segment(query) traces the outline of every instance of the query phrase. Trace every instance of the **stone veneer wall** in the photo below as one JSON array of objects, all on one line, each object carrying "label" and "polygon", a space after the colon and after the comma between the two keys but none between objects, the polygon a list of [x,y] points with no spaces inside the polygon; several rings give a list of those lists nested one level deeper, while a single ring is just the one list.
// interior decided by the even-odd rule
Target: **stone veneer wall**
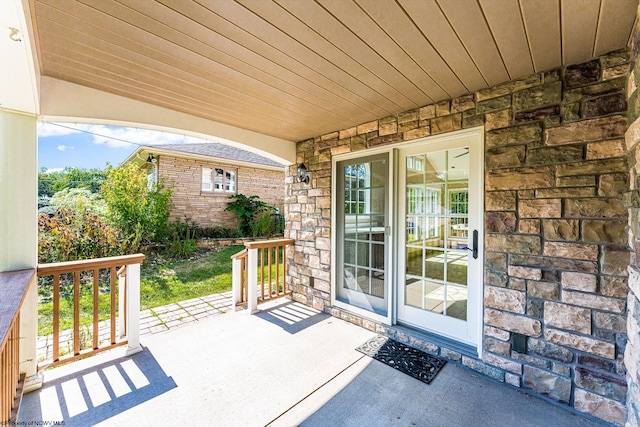
[{"label": "stone veneer wall", "polygon": [[[463,364],[497,380],[528,389],[583,412],[617,424],[625,423],[627,388],[623,355],[627,339],[626,328],[627,267],[629,259],[627,236],[628,211],[622,199],[629,187],[625,141],[627,100],[625,93],[629,64],[628,52],[622,50],[579,65],[546,72],[447,101],[441,102],[297,143],[297,163],[305,162],[313,176],[309,186],[295,180],[295,165],[288,170],[285,208],[287,223],[286,237],[296,239],[288,271],[294,299],[347,320]],[[330,306],[331,220],[331,156],[478,126],[485,126],[485,251],[483,360],[478,360],[450,346],[409,334],[406,330],[385,326]]]},{"label": "stone veneer wall", "polygon": [[636,26],[633,37],[631,61],[632,65],[627,92],[629,99],[628,117],[629,125],[626,136],[627,149],[629,153],[630,178],[629,209],[630,224],[629,239],[631,246],[634,250],[630,259],[629,272],[628,318],[627,323],[628,342],[625,353],[625,364],[627,368],[628,394],[627,392],[628,412],[627,426],[632,427],[640,427],[640,116],[640,66],[638,59],[638,54],[640,50],[640,29]]},{"label": "stone veneer wall", "polygon": [[212,168],[218,167],[236,170],[236,182],[238,194],[243,194],[247,196],[258,195],[261,201],[278,208],[282,212],[284,200],[284,170],[278,171],[242,166],[236,166],[163,155],[159,157],[158,169],[160,178],[165,180],[167,184],[173,188],[172,203],[170,219],[184,221],[185,217],[190,218],[201,227],[210,227],[219,226],[227,228],[235,228],[239,224],[236,215],[232,212],[226,212],[229,194],[201,192],[201,172],[203,167]]}]

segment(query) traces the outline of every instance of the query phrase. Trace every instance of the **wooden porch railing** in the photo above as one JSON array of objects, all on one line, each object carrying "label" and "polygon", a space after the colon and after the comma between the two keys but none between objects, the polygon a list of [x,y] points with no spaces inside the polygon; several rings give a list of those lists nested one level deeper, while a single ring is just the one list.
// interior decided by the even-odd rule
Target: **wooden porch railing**
[{"label": "wooden porch railing", "polygon": [[294,239],[279,239],[275,240],[254,241],[245,243],[246,249],[233,256],[233,291],[234,307],[246,305],[250,312],[256,311],[258,303],[283,296],[291,293],[291,289],[286,285],[286,248],[294,243]]},{"label": "wooden porch railing", "polygon": [[20,312],[26,294],[29,288],[35,281],[35,273],[33,269],[0,273],[0,326],[0,425],[14,425],[19,411],[25,374],[20,372],[20,365],[23,361],[20,356]]},{"label": "wooden porch railing", "polygon": [[[37,277],[52,277],[53,321],[53,342],[52,359],[49,366],[65,363],[123,345],[128,345],[127,354],[132,354],[141,350],[139,343],[139,293],[140,265],[145,257],[142,253],[131,255],[38,265]],[[73,346],[68,355],[61,355],[60,340],[60,309],[62,282],[69,289],[72,299],[73,332],[72,337]],[[106,337],[100,338],[100,295],[109,293],[108,309],[108,320],[109,329]],[[83,296],[90,297],[92,309],[90,325],[82,324],[80,302]],[[106,285],[101,287],[101,276]],[[120,323],[116,333],[116,322]]]}]

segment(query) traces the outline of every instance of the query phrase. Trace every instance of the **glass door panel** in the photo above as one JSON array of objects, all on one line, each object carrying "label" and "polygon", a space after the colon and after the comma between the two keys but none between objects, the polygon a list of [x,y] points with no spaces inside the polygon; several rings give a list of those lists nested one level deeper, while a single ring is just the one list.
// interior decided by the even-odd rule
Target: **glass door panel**
[{"label": "glass door panel", "polygon": [[[467,271],[468,213],[468,149],[457,149],[406,156],[406,226],[407,230],[406,253],[406,269],[405,286],[410,289],[405,292],[405,304],[447,316],[460,317],[458,306],[466,303],[466,299],[462,300],[465,293]],[[451,295],[456,295],[456,312],[448,310],[452,303],[448,300]],[[457,288],[455,292],[448,288]]]},{"label": "glass door panel", "polygon": [[388,204],[388,153],[357,159],[337,162],[337,184],[338,188],[336,204],[337,244],[337,272],[338,282],[336,300],[386,316],[388,311],[388,294],[385,267],[387,256],[387,235],[386,231]]},{"label": "glass door panel", "polygon": [[[480,168],[472,166],[470,160],[477,152],[470,141],[423,145],[400,150],[399,155],[400,190],[399,227],[404,227],[406,231],[399,240],[398,299],[398,322],[410,324],[468,342],[473,341],[467,319],[469,315],[469,286],[480,287],[482,278],[472,278],[478,268],[469,269],[470,262],[478,262],[471,257],[470,225],[477,227],[480,195],[470,191],[481,178],[478,174]],[[475,297],[477,290],[470,294]]]}]

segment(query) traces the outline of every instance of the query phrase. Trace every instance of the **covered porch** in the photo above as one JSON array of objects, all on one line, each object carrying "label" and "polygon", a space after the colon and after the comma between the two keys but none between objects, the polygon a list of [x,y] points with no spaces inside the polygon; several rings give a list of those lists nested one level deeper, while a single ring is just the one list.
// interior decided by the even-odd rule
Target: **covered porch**
[{"label": "covered porch", "polygon": [[[13,66],[0,68],[0,272],[36,271],[37,121],[42,120],[137,126],[208,138],[217,137],[287,163],[286,237],[296,241],[284,277],[298,303],[304,304],[318,322],[293,333],[261,316],[228,315],[143,341],[144,351],[128,360],[95,359],[68,366],[25,403],[34,416],[49,416],[38,403],[43,393],[78,395],[50,413],[69,421],[111,421],[147,416],[185,422],[199,412],[212,419],[211,407],[231,420],[260,415],[245,422],[293,424],[339,414],[343,424],[357,404],[381,412],[379,425],[400,422],[395,408],[415,415],[416,421],[479,414],[439,387],[409,389],[377,372],[383,380],[365,382],[372,364],[354,373],[363,359],[352,350],[364,336],[379,332],[411,345],[421,344],[450,361],[443,373],[476,371],[463,382],[483,381],[478,391],[465,397],[485,397],[491,387],[501,408],[511,404],[522,414],[521,390],[619,425],[639,425],[640,284],[638,174],[640,110],[636,59],[640,38],[637,0],[549,1],[434,0],[430,1],[262,1],[176,2],[11,0],[0,4],[5,34],[0,40],[4,61]],[[437,335],[437,325],[403,323],[395,314],[400,304],[393,291],[407,283],[397,251],[387,253],[386,266],[358,265],[375,280],[385,276],[386,317],[335,300],[343,278],[336,270],[338,255],[337,163],[381,153],[393,161],[399,149],[415,143],[429,145],[437,135],[447,144],[454,133],[471,129],[478,134],[477,157],[469,163],[479,171],[474,194],[478,201],[478,262],[473,311],[474,339],[470,347]],[[6,286],[0,304],[0,339],[12,346],[11,381],[2,383],[2,423],[10,411],[18,380],[24,374],[27,392],[43,386],[36,360],[37,289],[30,278],[18,287]],[[389,208],[390,221],[378,224],[380,235],[402,235],[410,224]],[[368,387],[355,390],[347,406],[323,396],[310,410],[302,405],[323,389],[340,400],[362,378]],[[544,422],[541,413],[566,414],[560,407],[544,408],[518,417],[517,424]],[[282,389],[283,400],[250,411],[243,408],[264,403],[250,389],[271,397]],[[489,410],[488,424],[509,424],[511,411]],[[232,390],[233,402],[213,392],[217,375]],[[387,173],[386,185],[399,188],[399,173]],[[372,198],[356,211],[369,216]],[[368,405],[372,390],[379,391],[380,400]],[[305,163],[311,179],[295,172]],[[353,374],[344,384],[334,383],[346,372]],[[513,387],[484,382],[488,376]],[[387,245],[368,236],[370,247]],[[431,389],[443,402],[432,406]],[[467,249],[444,245],[441,252]],[[248,392],[250,403],[238,398]]]}]

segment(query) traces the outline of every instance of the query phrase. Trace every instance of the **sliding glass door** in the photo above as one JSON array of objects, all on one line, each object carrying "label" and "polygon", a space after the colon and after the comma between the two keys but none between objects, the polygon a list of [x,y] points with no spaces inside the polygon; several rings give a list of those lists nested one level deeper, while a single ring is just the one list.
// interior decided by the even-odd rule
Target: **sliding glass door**
[{"label": "sliding glass door", "polygon": [[482,210],[483,190],[482,131],[478,129],[430,138],[399,148],[391,148],[378,154],[353,157],[355,153],[336,159],[334,165],[334,266],[333,304],[348,311],[387,324],[401,324],[438,334],[471,345],[479,346],[483,271],[482,266],[483,229]]},{"label": "sliding glass door", "polygon": [[337,175],[336,221],[337,233],[337,272],[338,282],[336,300],[385,316],[388,311],[387,255],[388,245],[387,237],[389,180],[388,176],[389,154],[384,154],[337,162]]}]

